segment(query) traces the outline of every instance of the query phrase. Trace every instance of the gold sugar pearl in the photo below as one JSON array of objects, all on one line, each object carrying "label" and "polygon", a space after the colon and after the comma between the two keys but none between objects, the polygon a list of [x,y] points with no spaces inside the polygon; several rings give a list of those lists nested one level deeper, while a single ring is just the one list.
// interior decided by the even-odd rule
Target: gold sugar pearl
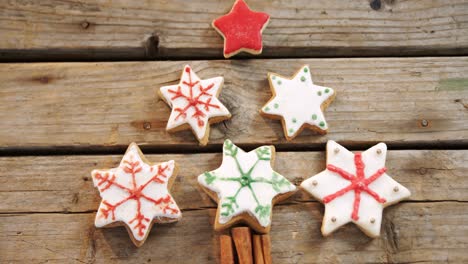
[{"label": "gold sugar pearl", "polygon": [[398,192],[399,190],[398,186],[395,186],[393,189],[394,192]]},{"label": "gold sugar pearl", "polygon": [[336,217],[332,217],[331,220],[332,222],[336,222],[337,218],[336,220]]},{"label": "gold sugar pearl", "polygon": [[370,221],[370,223],[374,224],[375,222],[375,218],[371,218]]},{"label": "gold sugar pearl", "polygon": [[381,155],[379,154],[382,154],[382,150],[381,149],[377,149],[376,153],[377,151],[377,154]]},{"label": "gold sugar pearl", "polygon": [[312,185],[315,186],[319,183],[315,180],[313,180]]},{"label": "gold sugar pearl", "polygon": [[338,154],[340,150],[339,148],[335,148],[334,151],[335,154]]}]

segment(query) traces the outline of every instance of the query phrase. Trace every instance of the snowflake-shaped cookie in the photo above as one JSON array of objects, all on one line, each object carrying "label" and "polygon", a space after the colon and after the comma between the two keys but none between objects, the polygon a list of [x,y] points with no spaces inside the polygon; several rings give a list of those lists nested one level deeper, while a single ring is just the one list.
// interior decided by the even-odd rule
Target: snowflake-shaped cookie
[{"label": "snowflake-shaped cookie", "polygon": [[199,182],[203,188],[214,200],[218,202],[218,209],[215,222],[215,229],[220,230],[241,221],[246,222],[259,233],[267,233],[270,227],[272,207],[274,203],[287,198],[295,192],[296,187],[285,178],[273,170],[271,166],[274,160],[275,150],[273,146],[263,146],[247,153],[235,145],[229,140],[225,140],[223,147],[223,160],[221,166],[214,171],[206,172],[198,177]]},{"label": "snowflake-shaped cookie", "polygon": [[230,118],[231,114],[223,104],[217,98],[221,90],[224,79],[220,77],[211,78],[206,80],[201,80],[192,70],[190,66],[186,65],[182,74],[179,85],[164,86],[159,89],[161,98],[172,108],[172,111],[167,124],[166,131],[173,132],[191,128],[202,146],[208,143],[210,123],[220,122]]},{"label": "snowflake-shaped cookie", "polygon": [[410,196],[410,191],[386,174],[385,161],[387,148],[384,143],[380,143],[361,153],[354,154],[334,141],[327,141],[327,169],[304,181],[300,186],[317,199],[325,203],[325,213],[322,225],[322,233],[326,236],[342,226],[350,222],[354,223],[370,237],[379,237],[383,208],[406,198]]},{"label": "snowflake-shaped cookie", "polygon": [[141,246],[145,241],[154,222],[165,223],[178,221],[181,216],[180,211],[168,190],[176,175],[176,166],[174,161],[170,161],[155,165],[148,164],[144,156],[138,146],[133,142],[129,147],[120,164],[117,168],[106,170],[93,170],[92,175],[93,183],[99,190],[102,200],[96,216],[95,223],[96,227],[102,227],[117,222],[123,223],[136,246]]},{"label": "snowflake-shaped cookie", "polygon": [[321,134],[327,134],[328,126],[323,113],[324,109],[332,102],[336,94],[333,89],[313,84],[310,71],[309,66],[305,65],[291,78],[287,78],[274,73],[269,73],[268,78],[273,96],[270,100],[259,112],[264,116],[276,119],[281,119],[283,126],[286,139],[291,140],[301,132],[303,128],[307,127]]}]

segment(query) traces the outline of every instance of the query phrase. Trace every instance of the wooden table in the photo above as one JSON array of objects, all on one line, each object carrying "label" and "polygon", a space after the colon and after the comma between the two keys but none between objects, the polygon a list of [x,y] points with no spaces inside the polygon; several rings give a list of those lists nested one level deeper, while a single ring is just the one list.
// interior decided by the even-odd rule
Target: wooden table
[{"label": "wooden table", "polygon": [[[468,86],[468,0],[392,0],[320,1],[298,0],[272,1],[248,0],[251,7],[271,14],[271,22],[264,32],[264,53],[255,57],[244,55],[228,61],[222,58],[222,39],[210,25],[211,21],[230,9],[233,1],[201,0],[108,1],[76,0],[13,1],[0,1],[0,166],[0,263],[215,263],[219,258],[219,238],[212,228],[216,205],[197,186],[196,175],[215,168],[221,163],[221,144],[226,137],[248,150],[263,144],[274,144],[278,151],[275,169],[296,184],[325,168],[325,144],[328,139],[336,140],[352,150],[363,150],[378,142],[386,142],[390,148],[387,161],[389,174],[412,191],[411,199],[385,209],[380,239],[371,239],[349,224],[326,239],[319,233],[324,207],[302,191],[274,208],[271,236],[273,263],[361,263],[365,262],[446,263],[468,263]],[[92,169],[116,166],[127,145],[133,141],[139,143],[149,159],[155,162],[174,159],[181,164],[181,170],[173,189],[174,196],[183,212],[183,219],[177,224],[155,225],[144,247],[136,249],[123,228],[96,229],[93,224],[100,198],[89,177]],[[291,76],[302,64],[310,64],[315,83],[335,88],[339,95],[326,112],[331,132],[324,137],[306,131],[292,142],[286,142],[279,122],[262,118],[257,111],[270,97],[266,75],[267,70]],[[158,87],[178,82],[183,65],[189,63],[202,79],[223,74],[226,80],[220,99],[233,114],[232,119],[213,126],[208,147],[200,147],[190,131],[169,134],[164,131],[170,110],[156,94]]]}]

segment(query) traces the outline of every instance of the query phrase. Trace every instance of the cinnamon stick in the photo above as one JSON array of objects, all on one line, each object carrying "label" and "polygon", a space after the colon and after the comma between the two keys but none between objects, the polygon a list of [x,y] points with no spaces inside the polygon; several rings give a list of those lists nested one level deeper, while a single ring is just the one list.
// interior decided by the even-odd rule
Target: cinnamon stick
[{"label": "cinnamon stick", "polygon": [[234,264],[234,252],[233,248],[232,239],[230,235],[224,234],[220,236],[220,263],[223,264]]},{"label": "cinnamon stick", "polygon": [[252,249],[252,242],[250,229],[247,227],[236,227],[231,229],[232,238],[233,238],[237,253],[239,263],[246,264],[253,264]]},{"label": "cinnamon stick", "polygon": [[254,234],[253,237],[253,249],[254,257],[255,264],[265,264],[264,258],[264,254],[263,250],[262,241],[261,235],[258,235]]},{"label": "cinnamon stick", "polygon": [[259,236],[261,237],[263,253],[264,263],[267,264],[272,264],[271,249],[271,242],[269,234]]}]

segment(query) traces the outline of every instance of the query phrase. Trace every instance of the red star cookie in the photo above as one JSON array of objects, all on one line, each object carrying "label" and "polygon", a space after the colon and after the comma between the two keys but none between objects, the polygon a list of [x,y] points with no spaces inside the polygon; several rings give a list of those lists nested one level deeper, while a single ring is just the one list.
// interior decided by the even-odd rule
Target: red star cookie
[{"label": "red star cookie", "polygon": [[268,23],[270,16],[265,13],[252,11],[243,0],[237,0],[229,13],[213,21],[212,26],[225,38],[224,47],[224,57],[228,58],[235,55],[240,52],[244,51],[253,54],[260,54],[262,51],[262,32]]}]

